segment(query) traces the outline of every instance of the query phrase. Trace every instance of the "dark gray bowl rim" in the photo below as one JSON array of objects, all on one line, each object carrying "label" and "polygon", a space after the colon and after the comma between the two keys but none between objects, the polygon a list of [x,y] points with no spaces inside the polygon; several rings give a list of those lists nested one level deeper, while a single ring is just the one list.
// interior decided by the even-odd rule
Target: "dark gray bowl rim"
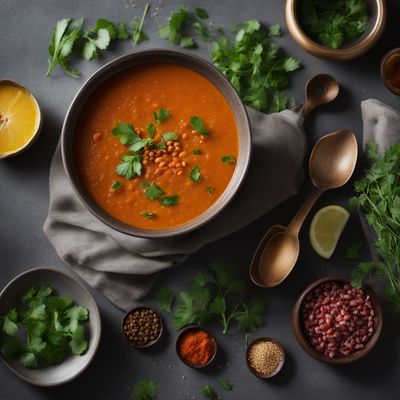
[{"label": "dark gray bowl rim", "polygon": [[75,284],[80,287],[81,290],[85,292],[92,301],[95,306],[95,314],[96,318],[99,322],[98,329],[98,334],[94,340],[94,345],[92,355],[81,369],[75,371],[75,373],[65,379],[55,383],[45,384],[40,384],[33,380],[21,374],[10,365],[4,357],[0,354],[0,358],[7,368],[21,379],[35,386],[48,387],[56,387],[70,382],[83,373],[89,366],[92,362],[97,352],[100,343],[102,332],[102,327],[101,318],[97,303],[95,299],[88,289],[77,279],[65,272],[54,269],[43,267],[35,267],[21,273],[16,276],[8,282],[0,292],[0,302],[6,290],[18,280],[24,276],[40,271],[47,271],[62,275],[66,278],[71,280]]},{"label": "dark gray bowl rim", "polygon": [[[249,168],[252,146],[252,139],[250,123],[246,109],[236,90],[223,74],[213,65],[205,59],[189,52],[158,48],[130,52],[107,63],[90,76],[79,90],[71,103],[64,120],[61,136],[61,151],[64,168],[74,192],[82,203],[96,218],[116,231],[132,236],[146,238],[158,239],[174,237],[188,233],[204,225],[219,214],[231,201],[240,189]],[[234,114],[237,124],[241,119],[243,130],[243,138],[241,142],[239,126],[239,156],[233,176],[221,196],[205,211],[197,217],[185,223],[172,228],[152,230],[138,228],[119,221],[99,206],[84,187],[80,180],[74,165],[72,146],[75,130],[76,120],[84,104],[96,88],[102,83],[120,71],[137,65],[154,63],[163,61],[148,61],[152,58],[165,58],[164,62],[174,63],[190,68],[191,63],[193,70],[199,73],[209,80],[211,79],[198,70],[202,68],[215,78],[211,82],[222,94],[228,102]],[[216,84],[217,80],[221,84],[221,88]]]}]

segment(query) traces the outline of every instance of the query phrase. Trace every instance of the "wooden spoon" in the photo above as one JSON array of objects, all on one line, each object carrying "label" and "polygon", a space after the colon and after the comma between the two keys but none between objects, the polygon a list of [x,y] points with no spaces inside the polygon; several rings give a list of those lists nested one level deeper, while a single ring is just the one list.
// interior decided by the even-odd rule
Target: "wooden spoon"
[{"label": "wooden spoon", "polygon": [[287,228],[280,225],[272,226],[261,241],[252,259],[250,270],[250,276],[254,283],[263,287],[272,287],[281,283],[291,272],[298,258],[300,247],[298,235],[304,221],[315,202],[325,190],[337,188],[344,185],[350,178],[355,168],[358,152],[357,142],[353,132],[346,130],[339,130],[324,136],[318,140],[311,154],[309,162],[309,173],[314,189],[290,223]]},{"label": "wooden spoon", "polygon": [[339,85],[335,79],[331,76],[327,74],[319,74],[310,78],[306,84],[305,90],[306,99],[304,105],[298,105],[292,109],[297,112],[302,109],[306,117],[311,111],[320,106],[328,103],[334,100],[338,96],[339,92]]}]

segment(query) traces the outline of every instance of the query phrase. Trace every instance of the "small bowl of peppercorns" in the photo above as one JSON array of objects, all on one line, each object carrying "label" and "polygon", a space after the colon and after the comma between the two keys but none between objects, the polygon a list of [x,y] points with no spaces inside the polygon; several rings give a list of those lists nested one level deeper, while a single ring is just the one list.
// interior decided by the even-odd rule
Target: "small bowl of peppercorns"
[{"label": "small bowl of peppercorns", "polygon": [[161,317],[154,309],[142,306],[134,308],[126,313],[122,320],[122,326],[121,324],[122,331],[128,342],[132,347],[139,348],[147,348],[156,344],[161,338],[163,331],[163,325]]},{"label": "small bowl of peppercorns", "polygon": [[354,288],[348,279],[337,276],[328,276],[317,280],[307,287],[297,300],[292,313],[292,323],[296,339],[302,348],[310,355],[320,361],[331,364],[346,364],[354,362],[366,356],[375,346],[380,336],[382,328],[382,313],[378,298],[373,290],[366,285],[361,288]]}]

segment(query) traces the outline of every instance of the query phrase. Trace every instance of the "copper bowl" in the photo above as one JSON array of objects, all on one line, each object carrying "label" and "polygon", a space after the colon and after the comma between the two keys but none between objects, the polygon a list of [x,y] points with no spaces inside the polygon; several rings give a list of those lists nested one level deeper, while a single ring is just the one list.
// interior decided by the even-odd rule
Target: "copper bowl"
[{"label": "copper bowl", "polygon": [[346,45],[339,49],[333,49],[319,44],[313,40],[304,32],[298,17],[298,5],[300,0],[286,0],[285,11],[285,18],[287,27],[294,41],[302,48],[309,53],[316,57],[326,59],[337,61],[345,61],[357,58],[364,54],[374,46],[381,36],[385,27],[386,21],[386,0],[366,0],[370,11],[370,19],[363,34],[355,41]]},{"label": "copper bowl", "polygon": [[[163,333],[163,322],[161,316],[157,311],[150,307],[144,306],[139,306],[141,307],[136,307],[128,311],[124,316],[121,322],[121,331],[123,335],[126,339],[129,345],[135,348],[142,349],[151,347],[155,345],[160,339]],[[143,345],[136,344],[130,340],[124,331],[124,325],[127,317],[131,314],[136,311],[140,311],[141,310],[152,310],[158,318],[159,320],[160,326],[160,330],[159,334],[155,339],[150,341]]]},{"label": "copper bowl", "polygon": [[[175,349],[178,356],[181,361],[188,366],[195,369],[201,369],[206,367],[210,365],[214,360],[216,356],[218,348],[216,340],[210,332],[199,326],[194,325],[186,328],[181,331],[178,335],[176,341]],[[179,346],[180,342],[184,336],[188,333],[194,331],[202,331],[208,334],[210,337],[213,343],[214,347],[214,353],[210,359],[206,364],[200,365],[193,364],[188,361],[182,357],[179,351]]]},{"label": "copper bowl", "polygon": [[[256,376],[262,379],[268,379],[273,377],[279,373],[283,366],[285,361],[285,352],[283,347],[280,342],[275,339],[267,337],[261,337],[254,340],[248,345],[246,353],[246,361],[248,369]],[[275,371],[274,371],[270,374],[264,374],[260,373],[255,369],[252,367],[249,361],[249,354],[251,347],[259,342],[263,342],[268,341],[273,343],[278,346],[281,352],[282,357],[280,362],[278,366]]]},{"label": "copper bowl", "polygon": [[388,76],[390,68],[393,72],[395,69],[399,70],[400,66],[400,48],[396,48],[386,53],[381,62],[380,71],[381,77],[384,83],[388,90],[397,95],[400,96],[400,87],[393,86]]},{"label": "copper bowl", "polygon": [[313,347],[303,332],[303,327],[300,318],[301,308],[304,300],[310,292],[323,283],[333,281],[346,283],[350,283],[350,280],[339,276],[328,276],[316,280],[307,287],[301,294],[295,304],[292,313],[292,324],[295,336],[298,342],[305,352],[319,361],[330,364],[347,364],[352,363],[361,359],[371,352],[375,346],[381,334],[383,320],[381,307],[377,296],[373,290],[369,286],[365,285],[363,288],[364,292],[368,294],[372,302],[375,313],[375,333],[366,344],[364,348],[350,355],[338,358],[330,358],[319,352]]}]

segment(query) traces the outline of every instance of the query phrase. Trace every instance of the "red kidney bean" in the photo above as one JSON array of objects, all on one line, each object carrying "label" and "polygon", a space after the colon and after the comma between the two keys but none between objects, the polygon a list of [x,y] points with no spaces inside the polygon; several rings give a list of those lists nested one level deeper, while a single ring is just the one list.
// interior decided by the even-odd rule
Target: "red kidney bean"
[{"label": "red kidney bean", "polygon": [[375,329],[375,312],[369,295],[366,295],[362,289],[352,288],[350,284],[345,284],[338,282],[328,282],[321,285],[308,294],[300,312],[304,331],[305,334],[314,348],[319,352],[330,358],[344,357],[363,349],[374,333]]}]

